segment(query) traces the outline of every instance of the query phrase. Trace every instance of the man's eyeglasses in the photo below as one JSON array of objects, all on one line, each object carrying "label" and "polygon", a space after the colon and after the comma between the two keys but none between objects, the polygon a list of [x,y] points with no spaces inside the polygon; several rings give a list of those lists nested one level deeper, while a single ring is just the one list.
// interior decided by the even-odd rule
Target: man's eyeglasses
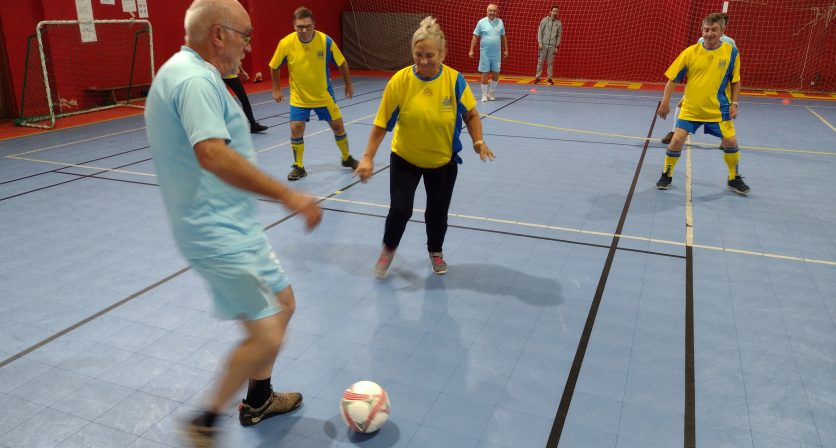
[{"label": "man's eyeglasses", "polygon": [[314,27],[314,25],[310,24],[308,25],[295,25],[295,28],[300,31],[313,29]]},{"label": "man's eyeglasses", "polygon": [[218,25],[227,30],[229,30],[235,32],[242,36],[246,44],[250,43],[252,39],[252,33],[247,34],[231,27],[230,27],[223,25]]}]

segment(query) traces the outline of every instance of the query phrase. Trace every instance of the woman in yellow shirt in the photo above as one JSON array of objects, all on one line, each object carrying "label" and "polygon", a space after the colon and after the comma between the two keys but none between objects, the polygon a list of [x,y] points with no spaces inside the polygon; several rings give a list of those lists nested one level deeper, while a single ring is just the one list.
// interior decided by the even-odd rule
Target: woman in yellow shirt
[{"label": "woman in yellow shirt", "polygon": [[434,17],[426,17],[413,35],[412,46],[414,65],[402,69],[391,78],[386,87],[369,138],[366,151],[355,172],[364,183],[373,174],[374,156],[387,131],[394,130],[390,160],[390,206],[385,226],[382,251],[374,269],[377,278],[385,277],[412,213],[415,191],[419,182],[423,176],[427,199],[425,215],[427,234],[427,245],[432,271],[440,275],[447,272],[447,265],[443,257],[442,248],[447,228],[448,211],[458,171],[457,164],[463,163],[458,153],[463,149],[459,138],[463,122],[467,127],[475,151],[483,161],[494,160],[494,154],[482,139],[482,125],[473,94],[462,74],[442,63],[446,54],[446,40]]}]

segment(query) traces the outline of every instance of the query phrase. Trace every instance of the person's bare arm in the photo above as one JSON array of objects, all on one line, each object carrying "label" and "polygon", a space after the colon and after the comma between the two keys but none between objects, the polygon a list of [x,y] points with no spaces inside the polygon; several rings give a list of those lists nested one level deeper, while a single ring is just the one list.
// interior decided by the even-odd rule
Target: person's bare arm
[{"label": "person's bare arm", "polygon": [[483,136],[482,122],[478,110],[474,107],[464,116],[464,120],[469,133],[473,142],[474,151],[478,154],[483,162],[494,159],[495,155],[484,141]]},{"label": "person's bare arm", "polygon": [[730,115],[732,119],[736,119],[738,112],[738,100],[740,92],[742,88],[741,83],[737,82],[731,84],[731,104],[729,110]]},{"label": "person's bare arm", "polygon": [[321,210],[313,199],[290,188],[266,174],[230,147],[221,139],[207,139],[195,144],[194,149],[198,161],[202,168],[212,173],[225,182],[237,188],[280,201],[289,209],[302,215],[309,229],[315,228],[321,219]]},{"label": "person's bare arm", "polygon": [[280,102],[283,100],[283,95],[281,89],[281,78],[280,74],[281,66],[276,69],[271,69],[272,89],[272,96],[275,101]]},{"label": "person's bare arm", "polygon": [[472,38],[469,51],[469,56],[470,58],[474,58],[475,52],[474,54],[474,49],[477,42],[478,42],[478,38],[475,34]]},{"label": "person's bare arm", "polygon": [[670,111],[670,101],[672,94],[675,89],[675,84],[672,80],[668,80],[665,87],[662,100],[661,100],[657,115],[665,120]]},{"label": "person's bare arm", "polygon": [[341,72],[344,81],[345,87],[345,97],[349,99],[353,97],[353,86],[350,73],[349,67],[347,61],[344,61],[339,68]]}]

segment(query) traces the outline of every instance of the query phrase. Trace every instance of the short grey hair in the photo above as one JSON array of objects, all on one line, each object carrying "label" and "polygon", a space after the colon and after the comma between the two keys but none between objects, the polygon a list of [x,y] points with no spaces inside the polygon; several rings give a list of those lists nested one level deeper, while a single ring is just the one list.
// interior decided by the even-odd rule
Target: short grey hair
[{"label": "short grey hair", "polygon": [[444,34],[434,17],[428,16],[422,20],[419,27],[415,32],[412,39],[412,47],[413,49],[418,42],[425,40],[433,40],[437,43],[439,50],[442,54],[446,54],[446,39]]},{"label": "short grey hair", "polygon": [[208,28],[214,24],[225,24],[228,22],[229,12],[228,2],[221,0],[194,0],[185,13],[184,24],[186,35],[186,41],[195,43],[204,41],[208,35]]}]

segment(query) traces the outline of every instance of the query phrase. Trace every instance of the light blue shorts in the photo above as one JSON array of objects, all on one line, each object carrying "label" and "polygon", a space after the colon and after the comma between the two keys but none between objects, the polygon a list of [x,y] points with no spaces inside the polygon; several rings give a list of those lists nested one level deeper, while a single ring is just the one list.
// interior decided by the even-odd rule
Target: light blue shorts
[{"label": "light blue shorts", "polygon": [[677,119],[676,126],[685,130],[692,134],[696,133],[700,126],[704,126],[704,134],[713,135],[721,139],[733,137],[736,133],[733,122],[732,120],[717,122],[705,122]]},{"label": "light blue shorts", "polygon": [[204,259],[190,260],[192,266],[206,281],[214,299],[215,315],[221,319],[238,319],[253,321],[268,317],[281,312],[281,307],[275,294],[291,285],[282,267],[270,244],[266,243],[260,246],[237,253]]},{"label": "light blue shorts", "polygon": [[480,54],[480,58],[479,62],[478,71],[481,73],[493,72],[498,73],[500,72],[501,64],[501,55],[491,56]]},{"label": "light blue shorts", "polygon": [[308,122],[310,119],[310,115],[312,111],[316,114],[320,121],[330,122],[341,118],[341,113],[339,108],[333,101],[330,105],[321,107],[309,108],[290,105],[290,121],[303,121]]}]

